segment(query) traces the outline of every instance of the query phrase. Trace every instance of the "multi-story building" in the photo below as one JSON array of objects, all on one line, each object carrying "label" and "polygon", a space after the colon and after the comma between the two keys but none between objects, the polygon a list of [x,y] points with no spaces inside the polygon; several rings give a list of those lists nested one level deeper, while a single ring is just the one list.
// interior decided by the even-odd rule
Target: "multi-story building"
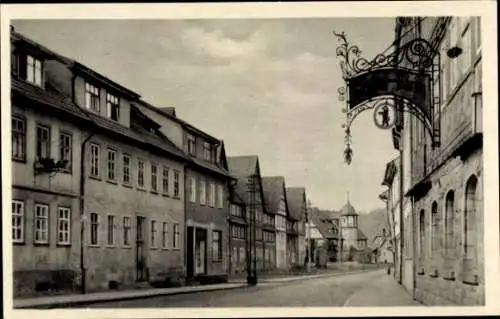
[{"label": "multi-story building", "polygon": [[173,108],[158,108],[143,102],[136,106],[145,114],[159,123],[159,130],[173,142],[190,160],[185,169],[185,178],[186,248],[186,272],[188,280],[193,279],[200,281],[227,280],[229,265],[229,225],[228,221],[229,209],[230,185],[234,179],[229,174],[223,141],[211,136],[179,118]]},{"label": "multi-story building", "polygon": [[306,199],[305,188],[301,187],[288,187],[286,190],[286,195],[288,207],[287,226],[287,241],[286,248],[287,246],[288,263],[289,267],[293,267],[295,265],[303,265],[306,259],[305,227],[307,203]]},{"label": "multi-story building", "polygon": [[229,218],[230,226],[230,236],[229,240],[230,254],[230,261],[229,272],[232,274],[238,274],[245,273],[249,268],[247,256],[250,248],[249,243],[249,231],[247,217],[247,207],[245,203],[245,198],[249,195],[244,192],[244,187],[238,188],[236,184],[231,187],[230,192],[230,214]]},{"label": "multi-story building", "polygon": [[358,220],[359,215],[349,201],[341,208],[340,213],[340,228],[342,241],[342,245],[343,245],[341,249],[343,254],[342,260],[355,259],[357,251],[362,251],[367,248],[367,237],[359,227]]},{"label": "multi-story building", "polygon": [[255,238],[252,237],[250,241],[251,257],[251,262],[256,264],[256,270],[261,273],[266,267],[266,244],[268,244],[269,235],[264,236],[264,233],[275,233],[268,230],[271,225],[264,225],[266,221],[264,216],[272,215],[267,213],[265,209],[265,200],[263,190],[258,156],[251,155],[249,156],[234,156],[228,157],[228,164],[231,175],[237,177],[236,191],[245,202],[247,222],[250,222],[251,227],[255,227]]},{"label": "multi-story building", "polygon": [[421,122],[412,116],[405,116],[403,152],[410,160],[404,162],[405,170],[409,167],[410,185],[406,194],[414,204],[409,220],[404,222],[405,238],[414,238],[413,242],[404,243],[413,247],[413,279],[410,287],[416,299],[427,304],[443,305],[448,304],[477,305],[484,304],[484,284],[485,280],[483,246],[484,223],[483,200],[482,105],[481,27],[479,17],[417,17],[413,18],[398,18],[396,26],[396,41],[402,45],[415,38],[423,38],[433,45],[437,53],[434,58],[439,74],[434,80],[435,87],[433,100],[439,102],[436,108],[436,120],[441,122],[440,147],[431,148],[431,139]]},{"label": "multi-story building", "polygon": [[158,130],[159,125],[140,112],[135,106],[141,96],[81,64],[54,52],[11,30],[12,134],[12,175],[13,179],[12,224],[14,283],[15,295],[29,294],[35,291],[84,289],[95,290],[149,280],[149,275],[157,273],[182,272],[184,263],[183,248],[184,202],[184,166],[187,161],[183,153]]},{"label": "multi-story building", "polygon": [[266,207],[268,211],[275,214],[275,219],[276,239],[275,244],[276,248],[275,252],[276,260],[276,269],[287,269],[287,250],[286,245],[287,241],[286,230],[286,223],[288,212],[288,208],[286,194],[285,178],[281,176],[276,176],[274,177],[263,177],[262,180]]}]

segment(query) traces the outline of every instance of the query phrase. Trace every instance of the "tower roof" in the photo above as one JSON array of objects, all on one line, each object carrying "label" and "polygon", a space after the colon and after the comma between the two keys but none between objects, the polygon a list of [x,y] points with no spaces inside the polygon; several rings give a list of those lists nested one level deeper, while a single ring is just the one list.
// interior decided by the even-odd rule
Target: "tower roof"
[{"label": "tower roof", "polygon": [[342,208],[340,212],[342,216],[356,216],[358,215],[355,210],[355,208],[349,203],[351,202],[347,202]]}]

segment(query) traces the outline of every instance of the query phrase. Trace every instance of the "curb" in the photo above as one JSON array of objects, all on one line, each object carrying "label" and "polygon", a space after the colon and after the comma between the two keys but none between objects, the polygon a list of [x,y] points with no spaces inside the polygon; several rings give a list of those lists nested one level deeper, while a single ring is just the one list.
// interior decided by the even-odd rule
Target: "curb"
[{"label": "curb", "polygon": [[137,295],[125,296],[112,296],[108,298],[103,299],[89,300],[81,300],[69,301],[57,302],[57,301],[47,304],[14,306],[13,309],[44,309],[63,308],[73,306],[94,304],[97,303],[101,303],[119,301],[133,300],[151,298],[162,296],[177,295],[188,294],[192,294],[212,291],[225,290],[229,290],[242,288],[249,287],[249,285],[245,284],[235,286],[231,287],[214,287],[210,289],[191,290],[177,291],[165,291],[152,294]]}]

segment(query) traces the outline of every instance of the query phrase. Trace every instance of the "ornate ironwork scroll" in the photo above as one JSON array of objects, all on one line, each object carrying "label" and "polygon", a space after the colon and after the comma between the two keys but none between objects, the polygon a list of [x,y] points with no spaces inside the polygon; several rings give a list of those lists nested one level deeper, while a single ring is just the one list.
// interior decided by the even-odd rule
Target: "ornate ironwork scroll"
[{"label": "ornate ironwork scroll", "polygon": [[[340,42],[337,48],[336,53],[346,86],[338,89],[339,100],[345,102],[346,106],[343,110],[346,115],[346,123],[341,126],[345,129],[345,140],[346,148],[344,153],[345,161],[349,164],[352,160],[353,152],[351,146],[351,125],[354,119],[361,113],[367,110],[374,109],[378,110],[381,104],[385,104],[383,125],[376,124],[383,129],[391,127],[384,123],[389,123],[387,108],[392,108],[394,118],[397,112],[404,112],[416,116],[425,126],[433,138],[433,147],[439,145],[439,124],[436,120],[435,110],[439,103],[439,95],[434,92],[433,84],[439,71],[439,63],[435,63],[436,55],[439,62],[439,54],[427,40],[419,38],[410,41],[401,46],[394,43],[388,49],[369,60],[362,57],[359,47],[348,42],[344,33],[334,33]],[[404,101],[399,105],[395,105],[394,100]],[[375,113],[374,115],[374,121],[378,121]]]}]

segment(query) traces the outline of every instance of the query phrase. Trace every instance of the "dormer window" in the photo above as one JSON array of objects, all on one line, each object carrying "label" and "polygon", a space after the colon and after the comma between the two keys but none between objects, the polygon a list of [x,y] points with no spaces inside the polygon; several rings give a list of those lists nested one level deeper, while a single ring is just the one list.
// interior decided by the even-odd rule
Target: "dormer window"
[{"label": "dormer window", "polygon": [[206,142],[205,141],[203,145],[204,153],[204,160],[210,162],[214,161],[213,160],[212,151],[212,145],[210,143]]},{"label": "dormer window", "polygon": [[85,82],[85,107],[97,113],[100,113],[99,88],[87,82],[86,84]]},{"label": "dormer window", "polygon": [[195,136],[194,136],[190,134],[187,135],[188,149],[188,153],[192,155],[195,155],[196,153],[196,140]]},{"label": "dormer window", "polygon": [[107,117],[111,119],[111,120],[118,121],[119,119],[119,98],[107,92],[106,97]]},{"label": "dormer window", "polygon": [[26,67],[27,65],[26,76],[26,81],[33,84],[41,87],[42,85],[42,61],[33,57],[29,55],[27,55],[27,60]]},{"label": "dormer window", "polygon": [[43,75],[43,64],[42,60],[31,55],[26,55],[22,54],[17,56],[17,62],[14,66],[15,68],[13,71],[18,74],[19,78],[27,82],[37,86],[42,87]]}]

